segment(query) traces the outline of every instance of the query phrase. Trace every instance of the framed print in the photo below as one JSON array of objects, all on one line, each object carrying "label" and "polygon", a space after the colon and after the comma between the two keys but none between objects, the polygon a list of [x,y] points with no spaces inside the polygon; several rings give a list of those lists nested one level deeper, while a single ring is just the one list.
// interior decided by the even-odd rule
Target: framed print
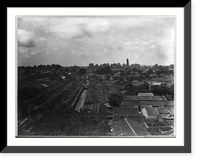
[{"label": "framed print", "polygon": [[73,7],[33,8],[7,8],[7,114],[6,136],[7,142],[2,150],[3,153],[15,153],[19,152],[46,153],[191,153],[191,1],[185,4],[180,6],[160,6],[117,7],[79,8]]}]

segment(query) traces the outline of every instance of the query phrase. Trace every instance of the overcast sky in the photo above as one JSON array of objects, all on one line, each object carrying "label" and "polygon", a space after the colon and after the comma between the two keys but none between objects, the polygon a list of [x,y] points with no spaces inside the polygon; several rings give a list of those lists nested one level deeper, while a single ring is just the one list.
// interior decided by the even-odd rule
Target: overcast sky
[{"label": "overcast sky", "polygon": [[153,64],[168,65],[174,63],[175,49],[175,20],[173,17],[143,16],[125,17],[36,17],[38,18],[28,17],[18,18],[18,25],[17,29],[18,39],[18,65],[28,66],[43,64],[58,64],[66,66],[71,66],[75,65],[80,66],[88,65],[90,63],[98,64],[107,63],[125,63],[128,57],[130,64],[138,63],[144,65],[155,65]]}]

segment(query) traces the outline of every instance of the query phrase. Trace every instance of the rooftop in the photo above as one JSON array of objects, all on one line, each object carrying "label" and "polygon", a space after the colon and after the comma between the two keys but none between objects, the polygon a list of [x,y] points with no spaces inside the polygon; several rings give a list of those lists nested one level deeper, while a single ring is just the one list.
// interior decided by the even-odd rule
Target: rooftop
[{"label": "rooftop", "polygon": [[31,119],[27,118],[23,119],[18,122],[19,130],[19,131],[27,133],[29,133],[32,129],[34,125],[35,121]]},{"label": "rooftop", "polygon": [[113,110],[116,115],[121,115],[125,114],[130,115],[140,115],[137,108],[135,108],[131,106],[132,107],[128,106],[130,107],[114,107]]},{"label": "rooftop", "polygon": [[152,93],[138,93],[137,97],[138,96],[154,96],[154,94]]},{"label": "rooftop", "polygon": [[138,137],[139,136],[146,136],[151,134],[147,131],[147,130],[143,122],[139,122],[131,120],[132,119],[127,118],[128,124],[129,122],[131,126],[134,130]]},{"label": "rooftop", "polygon": [[127,117],[136,121],[142,121],[142,116],[138,111],[138,109],[131,106],[132,107],[114,107],[113,110],[114,120],[116,120],[114,121],[119,120],[123,118]]},{"label": "rooftop", "polygon": [[167,99],[163,96],[136,96],[130,95],[127,95],[123,96],[123,99],[126,100],[141,101],[164,101],[162,100],[166,101]]},{"label": "rooftop", "polygon": [[161,129],[162,135],[174,136],[174,129],[172,129],[168,131],[162,131]]},{"label": "rooftop", "polygon": [[117,121],[110,125],[112,134],[114,136],[137,136],[137,134],[135,132],[132,128],[133,127],[128,126],[131,125],[127,123],[125,119],[120,119],[122,120]]},{"label": "rooftop", "polygon": [[161,121],[146,121],[145,123],[148,128],[155,127],[153,128],[157,128],[158,126],[158,128],[166,125]]},{"label": "rooftop", "polygon": [[144,124],[134,121],[128,118],[124,118],[120,120],[115,122],[114,123],[110,125],[113,137],[114,136],[145,136],[150,135],[146,129],[144,125]]},{"label": "rooftop", "polygon": [[138,101],[130,101],[132,100],[128,101],[130,100],[124,100],[126,101],[122,101],[122,105],[120,106],[136,106],[140,105],[140,102]]},{"label": "rooftop", "polygon": [[144,105],[157,106],[164,106],[166,102],[165,100],[157,101],[151,100],[153,101],[140,101],[140,105]]},{"label": "rooftop", "polygon": [[167,101],[165,105],[167,107],[175,106],[174,105],[174,101]]},{"label": "rooftop", "polygon": [[96,91],[93,86],[90,86],[88,90],[86,98],[84,104],[91,103],[98,103],[99,102],[99,98],[96,92]]},{"label": "rooftop", "polygon": [[155,107],[145,107],[145,108],[147,112],[148,116],[158,116],[159,114],[158,109]]},{"label": "rooftop", "polygon": [[151,135],[164,136],[174,136],[174,129],[170,129],[169,127],[168,131],[163,131],[159,128],[149,128],[147,129]]},{"label": "rooftop", "polygon": [[150,85],[161,85],[163,83],[161,82],[150,82]]},{"label": "rooftop", "polygon": [[165,125],[166,126],[174,126],[174,120],[163,120],[163,122]]},{"label": "rooftop", "polygon": [[174,107],[159,107],[158,110],[160,114],[174,114]]}]

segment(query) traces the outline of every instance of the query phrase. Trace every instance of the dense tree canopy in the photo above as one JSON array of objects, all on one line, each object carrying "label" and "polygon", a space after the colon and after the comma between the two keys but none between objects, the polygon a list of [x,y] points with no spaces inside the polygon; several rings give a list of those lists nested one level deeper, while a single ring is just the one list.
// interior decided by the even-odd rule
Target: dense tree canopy
[{"label": "dense tree canopy", "polygon": [[88,69],[82,68],[80,68],[78,73],[81,75],[82,75],[86,74],[87,70]]},{"label": "dense tree canopy", "polygon": [[104,66],[102,67],[98,67],[98,70],[97,68],[96,73],[101,75],[102,74],[110,74],[111,72],[111,70],[109,66]]},{"label": "dense tree canopy", "polygon": [[110,94],[109,98],[108,101],[109,99],[109,104],[114,107],[119,107],[122,102],[123,99],[121,95],[117,94]]}]

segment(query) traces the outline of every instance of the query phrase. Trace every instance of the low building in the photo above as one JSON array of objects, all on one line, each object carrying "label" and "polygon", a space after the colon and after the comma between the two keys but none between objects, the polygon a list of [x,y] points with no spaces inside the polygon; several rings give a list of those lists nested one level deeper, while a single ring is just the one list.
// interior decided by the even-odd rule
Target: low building
[{"label": "low building", "polygon": [[21,135],[22,132],[22,134],[27,133],[28,133],[33,129],[35,121],[29,118],[27,118],[20,120],[18,123],[18,129]]},{"label": "low building", "polygon": [[168,101],[173,101],[174,100],[174,96],[172,95],[165,95]]},{"label": "low building", "polygon": [[142,83],[140,81],[134,80],[132,82],[133,87],[134,86],[138,86]]},{"label": "low building", "polygon": [[165,105],[165,107],[173,107],[174,105],[174,101],[167,101]]},{"label": "low building", "polygon": [[148,128],[158,128],[163,127],[166,125],[161,121],[154,121],[146,120],[144,123],[147,129]]},{"label": "low building", "polygon": [[135,104],[139,105],[143,105],[155,107],[164,107],[164,106],[167,102],[167,100],[165,96],[150,96],[153,94],[149,93],[143,93],[145,94],[149,94],[145,96],[146,95],[141,96],[143,95],[138,96],[128,95],[124,95],[123,98],[123,103],[121,104],[125,104],[124,105],[129,103],[132,102]]},{"label": "low building", "polygon": [[66,76],[61,76],[61,77],[64,81],[66,78]]},{"label": "low building", "polygon": [[147,119],[152,120],[158,120],[159,118],[159,113],[156,107],[144,107],[146,108],[142,108],[141,112],[143,116]]},{"label": "low building", "polygon": [[162,84],[162,82],[150,82],[149,85],[149,90],[153,90],[159,88],[161,88]]},{"label": "low building", "polygon": [[169,126],[174,127],[174,120],[162,120],[165,125],[165,126]]},{"label": "low building", "polygon": [[159,112],[159,114],[174,114],[174,107],[161,107],[157,108]]},{"label": "low building", "polygon": [[133,129],[137,135],[138,136],[151,136],[149,132],[147,131],[146,127],[143,122],[139,122],[131,120],[131,119],[128,118],[126,119],[127,121]]},{"label": "low building", "polygon": [[113,120],[116,121],[121,120],[119,119],[127,118],[131,119],[135,121],[142,121],[142,116],[138,110],[139,109],[133,106],[122,106],[120,107],[114,107],[113,110]]},{"label": "low building", "polygon": [[111,131],[112,132],[111,135],[114,136],[137,136],[137,135],[133,129],[133,128],[129,126],[129,125],[125,119],[120,119],[122,120],[119,120],[115,122],[110,125]]},{"label": "low building", "polygon": [[166,102],[165,100],[160,100],[162,101],[140,101],[140,105],[143,105],[155,107],[165,107],[163,106],[167,103]]},{"label": "low building", "polygon": [[137,97],[138,96],[154,96],[154,94],[152,93],[138,93]]},{"label": "low building", "polygon": [[154,78],[158,77],[157,74],[150,74],[148,75],[152,78]]},{"label": "low building", "polygon": [[131,101],[127,100],[126,100],[122,101],[121,107],[122,106],[139,106],[140,104],[140,102],[138,101],[133,101],[129,100]]},{"label": "low building", "polygon": [[120,76],[121,72],[119,71],[115,73],[114,76]]},{"label": "low building", "polygon": [[152,121],[150,122],[146,122],[144,123],[149,133],[152,135],[168,136],[171,135],[169,136],[174,136],[174,128],[172,124],[174,123],[172,123],[166,124],[166,123],[162,121],[163,122],[156,121],[152,122]]},{"label": "low building", "polygon": [[118,121],[116,121],[110,125],[111,131],[112,132],[111,135],[114,136],[150,136],[150,134],[147,130],[144,124],[141,122],[134,121],[128,118],[124,118]]},{"label": "low building", "polygon": [[91,86],[89,86],[87,90],[86,96],[84,102],[84,109],[92,111],[100,106],[99,105],[100,102],[98,94],[97,94],[95,89],[93,85]]},{"label": "low building", "polygon": [[155,82],[149,82],[149,85],[153,85],[151,86],[156,85],[161,86],[162,84],[162,82],[157,82],[153,81]]},{"label": "low building", "polygon": [[141,101],[167,101],[166,97],[164,96],[136,96],[130,95],[127,95],[123,96],[123,99],[126,100]]},{"label": "low building", "polygon": [[160,132],[161,130],[162,135],[169,136],[173,137],[174,135],[174,129],[171,127],[167,127],[163,128],[160,128]]},{"label": "low building", "polygon": [[111,107],[109,103],[105,103],[104,105],[108,108],[112,108],[112,105]]}]

